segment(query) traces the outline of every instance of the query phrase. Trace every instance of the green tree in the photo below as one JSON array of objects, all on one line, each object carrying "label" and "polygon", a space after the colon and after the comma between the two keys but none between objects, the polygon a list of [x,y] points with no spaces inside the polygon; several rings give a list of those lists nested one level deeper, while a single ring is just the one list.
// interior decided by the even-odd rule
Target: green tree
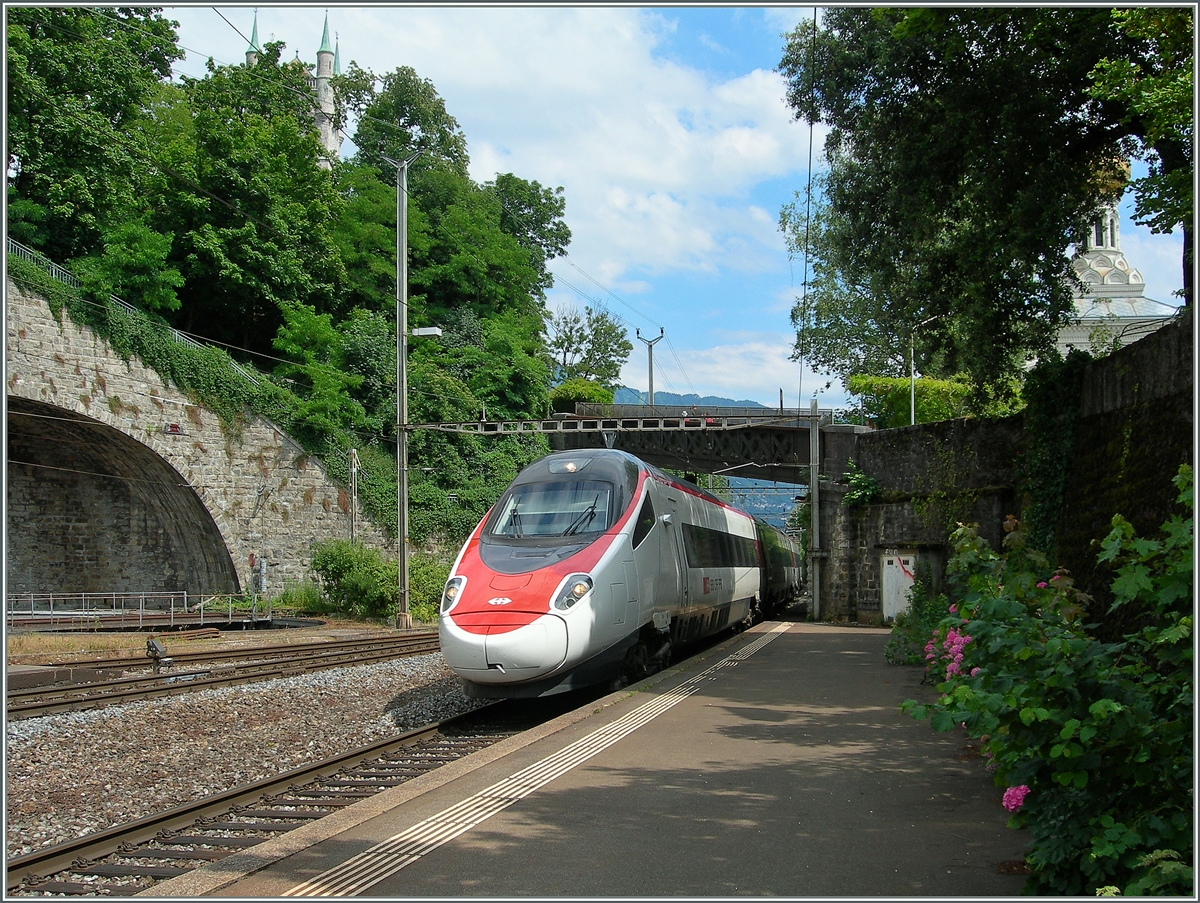
[{"label": "green tree", "polygon": [[335,81],[335,91],[342,97],[345,107],[359,118],[354,139],[360,161],[375,167],[382,173],[394,173],[395,169],[384,157],[400,162],[419,149],[424,153],[411,167],[409,175],[410,185],[416,194],[422,181],[421,174],[433,170],[448,171],[466,179],[469,160],[465,135],[431,81],[421,77],[410,67],[400,67],[380,78],[351,62],[346,74]]},{"label": "green tree", "polygon": [[269,353],[286,305],[305,304],[322,313],[338,310],[345,288],[345,269],[329,230],[340,202],[329,174],[318,165],[322,152],[312,114],[314,102],[305,67],[297,62],[280,64],[281,42],[266,45],[255,66],[212,66],[204,79],[185,78],[183,87],[191,113],[188,140],[174,140],[162,148],[159,226],[177,236],[173,258],[186,280],[177,321],[188,332],[200,332],[207,338],[260,353]]},{"label": "green tree", "polygon": [[1150,173],[1132,183],[1136,201],[1135,220],[1158,233],[1170,232],[1177,226],[1183,227],[1184,246],[1183,281],[1185,302],[1190,303],[1193,281],[1193,235],[1190,227],[1194,202],[1192,164],[1194,144],[1194,58],[1193,53],[1194,11],[1189,8],[1137,8],[1111,11],[1115,27],[1136,43],[1129,57],[1101,59],[1093,72],[1095,83],[1090,92],[1095,99],[1119,104],[1125,111],[1120,120],[1139,140],[1136,153],[1149,164]]},{"label": "green tree", "polygon": [[530,263],[539,274],[538,285],[544,291],[552,286],[553,278],[546,269],[548,261],[564,254],[571,238],[570,230],[563,220],[565,209],[564,190],[561,186],[553,189],[543,187],[536,181],[527,181],[507,172],[498,175],[494,181],[483,186],[494,193],[501,205],[500,227],[502,231],[515,237],[520,245],[530,253]]},{"label": "green tree", "polygon": [[364,377],[348,373],[343,368],[343,337],[333,326],[329,314],[318,314],[310,307],[301,303],[283,305],[284,324],[280,326],[273,345],[288,361],[275,367],[275,373],[291,384],[292,391],[301,398],[296,425],[314,435],[328,434],[362,424],[365,419],[365,412],[361,405],[350,397],[350,392],[362,384]]},{"label": "green tree", "polygon": [[139,177],[148,167],[150,152],[131,125],[141,116],[160,80],[170,77],[171,63],[184,55],[176,43],[175,24],[163,18],[159,9],[36,7],[6,9],[8,194],[8,227],[11,235],[38,248],[55,260],[64,261],[101,249],[104,232],[111,225],[140,220],[147,208]]},{"label": "green tree", "polygon": [[1128,59],[1133,41],[1114,26],[1109,10],[1088,8],[932,9],[829,8],[819,28],[806,21],[789,35],[780,69],[788,79],[788,101],[799,119],[827,124],[828,173],[816,184],[811,218],[799,202],[785,209],[782,223],[794,250],[807,249],[815,272],[805,303],[794,312],[806,360],[834,362],[833,372],[899,375],[894,349],[904,348],[915,326],[937,315],[918,335],[918,364],[923,373],[942,376],[968,372],[980,401],[990,387],[1002,390],[1032,355],[1047,348],[1072,307],[1067,251],[1101,203],[1114,199],[1121,189],[1128,142],[1140,133],[1125,104],[1092,97],[1092,70],[1103,59]]},{"label": "green tree", "polygon": [[547,320],[548,346],[555,365],[555,376],[561,380],[588,380],[596,382],[611,392],[615,388],[623,365],[628,359],[633,347],[627,336],[625,327],[607,311],[586,306],[582,315],[575,307],[563,306]]}]

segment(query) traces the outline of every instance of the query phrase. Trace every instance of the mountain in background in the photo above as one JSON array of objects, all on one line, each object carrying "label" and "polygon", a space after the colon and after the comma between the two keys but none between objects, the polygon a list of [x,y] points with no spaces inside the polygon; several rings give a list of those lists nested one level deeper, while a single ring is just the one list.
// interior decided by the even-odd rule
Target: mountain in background
[{"label": "mountain in background", "polygon": [[[758,402],[747,400],[736,400],[715,396],[700,396],[696,394],[683,395],[664,391],[655,391],[655,406],[666,405],[688,407],[693,405],[719,407],[766,407]],[[622,386],[615,391],[614,404],[647,404],[647,394]]]},{"label": "mountain in background", "polygon": [[[736,476],[728,476],[730,504],[782,529],[796,501],[796,496],[806,496],[806,487]],[[693,405],[719,407],[745,407],[766,408],[762,404],[748,400],[736,400],[715,396],[684,395],[661,391],[655,391],[655,406],[666,405],[688,408]],[[616,390],[614,400],[615,404],[646,404],[646,394],[623,386]],[[706,486],[704,477],[700,476],[701,486]]]}]

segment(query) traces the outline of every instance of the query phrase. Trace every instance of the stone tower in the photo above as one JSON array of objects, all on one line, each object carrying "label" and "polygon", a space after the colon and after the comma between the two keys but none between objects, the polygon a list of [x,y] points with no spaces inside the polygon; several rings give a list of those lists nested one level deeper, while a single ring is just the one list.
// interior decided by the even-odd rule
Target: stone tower
[{"label": "stone tower", "polygon": [[332,168],[332,161],[338,159],[343,136],[334,123],[335,109],[334,94],[331,80],[334,75],[340,74],[340,64],[338,50],[330,47],[328,24],[328,15],[326,14],[321,45],[317,52],[317,64],[315,74],[310,80],[316,94],[318,106],[315,117],[321,143],[328,157],[320,163],[326,169]]},{"label": "stone tower", "polygon": [[[328,25],[328,15],[326,14],[321,45],[317,52],[317,63],[315,72],[310,72],[307,80],[316,97],[316,108],[314,112],[314,119],[325,155],[318,165],[325,169],[331,169],[333,161],[339,159],[341,145],[345,135],[335,124],[335,104],[332,77],[340,74],[340,53],[336,42],[331,49]],[[247,67],[256,65],[261,49],[258,38],[256,9],[254,17],[252,32],[245,56]]]}]

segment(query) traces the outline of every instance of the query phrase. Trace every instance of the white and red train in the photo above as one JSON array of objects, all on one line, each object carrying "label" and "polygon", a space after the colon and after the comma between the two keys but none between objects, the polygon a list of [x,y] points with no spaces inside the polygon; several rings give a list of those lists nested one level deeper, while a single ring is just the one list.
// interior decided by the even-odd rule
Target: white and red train
[{"label": "white and red train", "polygon": [[442,597],[439,628],[442,653],[471,696],[524,697],[553,694],[612,679],[636,680],[667,664],[674,649],[721,630],[779,612],[799,596],[799,551],[789,537],[739,509],[622,451],[581,450],[548,455],[523,470],[468,539],[453,566]]}]

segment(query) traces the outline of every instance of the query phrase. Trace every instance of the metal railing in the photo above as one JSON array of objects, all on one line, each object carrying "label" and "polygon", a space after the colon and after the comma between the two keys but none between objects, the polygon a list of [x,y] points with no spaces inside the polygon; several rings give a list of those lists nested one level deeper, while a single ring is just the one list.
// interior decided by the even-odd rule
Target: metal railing
[{"label": "metal railing", "polygon": [[[8,237],[7,250],[9,255],[26,261],[44,270],[55,279],[77,289],[83,289],[82,283],[70,272],[42,255],[38,252]],[[153,322],[141,311],[119,298],[110,294],[108,298],[109,303],[127,315],[146,322]],[[168,330],[176,343],[199,349],[207,347],[169,326],[155,323],[163,328]],[[231,358],[230,363],[234,370],[256,387],[260,385],[259,380]]]},{"label": "metal railing", "polygon": [[[10,629],[32,622],[48,621],[77,629],[127,627],[203,625],[206,619],[233,622],[235,618],[234,605],[235,597],[230,595],[200,595],[181,592],[12,593],[6,597],[6,623]],[[238,613],[238,620],[271,620],[272,606],[270,599],[261,602],[256,597],[248,614]]]}]

